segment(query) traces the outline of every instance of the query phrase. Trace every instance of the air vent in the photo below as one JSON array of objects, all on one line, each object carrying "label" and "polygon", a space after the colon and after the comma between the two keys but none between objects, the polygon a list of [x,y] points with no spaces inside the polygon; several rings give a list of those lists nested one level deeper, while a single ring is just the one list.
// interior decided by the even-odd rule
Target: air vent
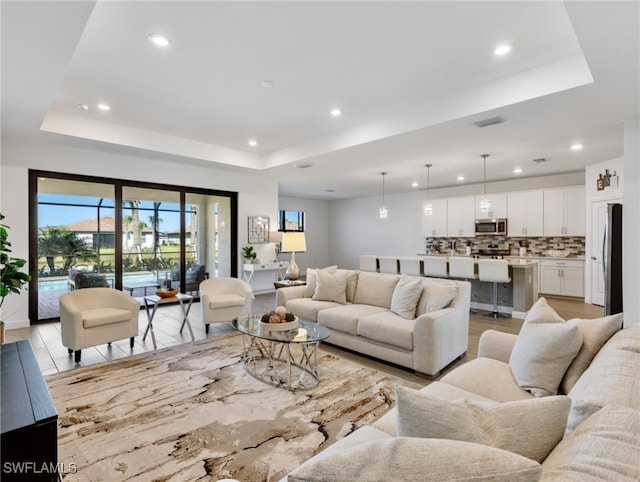
[{"label": "air vent", "polygon": [[536,158],[538,159],[533,159],[533,162],[536,163],[541,163],[546,162],[546,159],[544,158]]},{"label": "air vent", "polygon": [[503,118],[499,116],[494,117],[486,119],[475,122],[473,124],[480,128],[498,124],[505,122]]},{"label": "air vent", "polygon": [[305,163],[303,164],[295,164],[294,166],[295,168],[304,169],[309,168],[313,166],[313,164],[309,163]]}]

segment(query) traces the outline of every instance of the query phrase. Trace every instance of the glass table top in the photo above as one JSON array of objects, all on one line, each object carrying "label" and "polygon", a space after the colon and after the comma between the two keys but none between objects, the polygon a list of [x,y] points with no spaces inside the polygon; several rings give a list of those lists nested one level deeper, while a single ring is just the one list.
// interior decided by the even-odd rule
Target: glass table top
[{"label": "glass table top", "polygon": [[329,329],[313,322],[300,319],[298,328],[286,331],[270,331],[260,323],[262,314],[253,314],[246,316],[242,316],[232,322],[232,326],[237,330],[247,335],[271,341],[286,343],[312,343],[321,341],[329,337],[331,333]]}]

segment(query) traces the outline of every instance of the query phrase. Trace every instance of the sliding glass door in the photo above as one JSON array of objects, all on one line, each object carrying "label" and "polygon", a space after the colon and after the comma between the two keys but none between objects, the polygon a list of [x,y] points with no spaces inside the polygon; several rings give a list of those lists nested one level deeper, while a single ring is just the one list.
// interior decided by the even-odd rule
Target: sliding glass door
[{"label": "sliding glass door", "polygon": [[237,237],[237,193],[99,178],[93,178],[30,170],[30,285],[30,319],[41,321],[59,318],[58,297],[69,290],[98,286],[120,289],[141,301],[144,295],[154,293],[157,287],[170,285],[195,296],[199,296],[199,283],[208,277],[237,275],[236,251]]}]

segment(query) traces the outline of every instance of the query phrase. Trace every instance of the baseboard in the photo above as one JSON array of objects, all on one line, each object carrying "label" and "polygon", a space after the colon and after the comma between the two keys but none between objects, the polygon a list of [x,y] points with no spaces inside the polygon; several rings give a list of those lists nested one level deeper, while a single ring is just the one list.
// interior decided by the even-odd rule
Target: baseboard
[{"label": "baseboard", "polygon": [[28,328],[30,325],[29,319],[22,319],[24,320],[19,320],[5,321],[5,330],[10,330],[22,328]]}]

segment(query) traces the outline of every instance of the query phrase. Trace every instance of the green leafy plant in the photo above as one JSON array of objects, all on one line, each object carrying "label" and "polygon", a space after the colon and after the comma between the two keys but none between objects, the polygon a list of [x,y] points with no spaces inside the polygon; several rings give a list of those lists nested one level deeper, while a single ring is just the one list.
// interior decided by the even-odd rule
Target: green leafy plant
[{"label": "green leafy plant", "polygon": [[[8,240],[8,226],[0,223],[0,308],[6,297],[12,293],[19,293],[23,285],[29,282],[31,278],[29,274],[19,271],[24,267],[26,263],[25,259],[11,257],[9,253],[11,253],[11,244]],[[0,213],[0,222],[6,217]]]},{"label": "green leafy plant", "polygon": [[257,258],[257,254],[254,250],[253,246],[248,245],[242,248],[243,256],[243,257],[248,260]]}]

